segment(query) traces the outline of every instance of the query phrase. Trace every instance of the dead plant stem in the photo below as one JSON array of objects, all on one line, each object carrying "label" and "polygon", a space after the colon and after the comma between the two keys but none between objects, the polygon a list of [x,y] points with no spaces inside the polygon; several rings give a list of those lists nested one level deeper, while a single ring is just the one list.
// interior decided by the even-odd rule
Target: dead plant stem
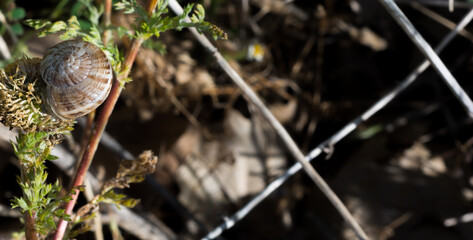
[{"label": "dead plant stem", "polygon": [[219,52],[214,52],[214,56],[219,64],[221,66],[229,71],[232,79],[237,86],[241,89],[251,104],[255,105],[255,106],[263,118],[271,125],[279,136],[292,156],[300,163],[307,174],[331,202],[348,224],[350,225],[357,235],[359,239],[368,239],[366,234],[350,213],[347,208],[330,187],[310,164],[305,158],[305,157],[297,145],[286,130],[270,111],[263,102],[256,94],[232,68]]},{"label": "dead plant stem", "polygon": [[[242,91],[250,103],[254,105],[263,118],[268,122],[282,140],[287,149],[292,155],[302,166],[306,173],[332,203],[340,214],[355,232],[359,239],[368,239],[366,234],[350,213],[347,208],[329,186],[306,159],[304,155],[286,130],[270,111],[259,97],[229,64],[220,53],[206,37],[201,34],[199,34],[195,28],[190,28],[191,32],[197,39],[214,57],[219,65]],[[169,5],[176,14],[182,14],[182,7],[174,0],[169,1]]]},{"label": "dead plant stem", "polygon": [[[350,122],[333,135],[320,144],[308,154],[306,156],[307,161],[311,161],[322,153],[325,148],[334,145],[354,131],[358,125],[372,117],[376,113],[382,109],[416,80],[418,76],[424,72],[430,65],[430,61],[426,60],[415,69],[398,85],[375,103],[361,115]],[[302,168],[299,162],[292,166],[283,174],[266,186],[266,188],[255,196],[235,213],[231,216],[225,218],[225,222],[218,226],[207,235],[204,239],[214,239],[220,236],[224,231],[233,227],[237,222],[242,220],[246,216],[257,206],[273,192],[277,189]],[[436,47],[436,52],[441,52],[455,36],[462,29],[473,19],[473,9],[468,12],[458,24]]]},{"label": "dead plant stem", "polygon": [[396,4],[393,0],[378,0],[381,4],[392,17],[400,26],[408,36],[411,40],[418,48],[427,59],[431,62],[432,66],[439,76],[443,79],[454,95],[455,95],[462,105],[470,118],[473,118],[473,102],[466,92],[459,84],[455,78],[429,44],[416,29],[410,21]]}]

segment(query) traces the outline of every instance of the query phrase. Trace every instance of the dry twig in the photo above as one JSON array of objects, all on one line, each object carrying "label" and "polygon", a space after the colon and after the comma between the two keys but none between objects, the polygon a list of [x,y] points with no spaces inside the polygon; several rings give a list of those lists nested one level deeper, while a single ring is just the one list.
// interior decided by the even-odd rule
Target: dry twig
[{"label": "dry twig", "polygon": [[[349,134],[355,130],[358,125],[367,120],[389,103],[412,83],[423,72],[427,69],[430,64],[430,63],[427,59],[414,70],[397,86],[391,91],[379,100],[361,115],[347,124],[343,128],[312,150],[306,157],[307,161],[311,161],[322,153],[324,149],[337,143]],[[208,239],[214,239],[221,235],[222,232],[233,227],[236,223],[242,219],[275,190],[279,188],[283,183],[302,168],[301,163],[297,163],[292,166],[282,175],[273,181],[263,190],[233,215],[230,217],[225,219],[225,222],[218,226],[205,237]],[[439,44],[436,48],[436,52],[441,52],[445,47],[473,18],[473,10],[472,8],[458,24],[456,28],[449,33]]]},{"label": "dry twig", "polygon": [[[412,3],[412,7],[442,25],[452,30],[456,27],[456,24],[448,19],[435,12],[420,4],[416,3]],[[473,34],[468,31],[464,29],[458,33],[473,42]]]},{"label": "dry twig", "polygon": [[[190,28],[191,32],[198,40],[215,58],[217,62],[243,92],[251,103],[256,107],[259,112],[274,129],[295,159],[299,162],[311,179],[316,184],[332,203],[346,221],[353,229],[360,239],[367,239],[367,236],[342,202],[328,185],[310,164],[306,159],[298,147],[284,127],[282,126],[257,95],[235,71],[206,37],[198,33],[196,29]],[[172,0],[169,3],[170,8],[178,15],[182,14],[183,11],[181,6],[176,1]],[[211,231],[210,238],[214,238]]]},{"label": "dry twig", "polygon": [[431,62],[433,67],[446,83],[447,85],[457,98],[460,101],[470,117],[473,118],[473,103],[468,95],[458,83],[455,78],[450,72],[442,61],[431,47],[420,34],[409,20],[399,8],[392,0],[379,0],[380,2],[391,15],[394,19],[401,27],[406,33],[413,42],[430,62]]}]

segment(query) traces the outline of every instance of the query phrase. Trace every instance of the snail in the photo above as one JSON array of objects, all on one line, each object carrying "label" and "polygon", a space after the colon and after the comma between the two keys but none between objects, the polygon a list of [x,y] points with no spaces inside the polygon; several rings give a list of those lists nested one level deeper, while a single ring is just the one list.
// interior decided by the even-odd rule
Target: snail
[{"label": "snail", "polygon": [[59,43],[48,50],[45,55],[40,64],[40,73],[47,86],[43,92],[43,98],[45,101],[46,111],[55,117],[64,120],[70,120],[87,114],[95,109],[105,101],[111,89],[113,74],[110,62],[104,52],[98,47],[91,43],[80,40],[70,40]]}]

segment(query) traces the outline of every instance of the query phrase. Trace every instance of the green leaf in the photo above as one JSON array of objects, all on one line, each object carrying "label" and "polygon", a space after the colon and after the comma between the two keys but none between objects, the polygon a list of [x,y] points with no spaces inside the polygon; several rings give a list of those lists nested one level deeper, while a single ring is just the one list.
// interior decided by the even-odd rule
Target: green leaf
[{"label": "green leaf", "polygon": [[376,125],[375,125],[361,131],[357,133],[357,137],[358,137],[361,139],[367,139],[372,137],[378,133],[384,130],[383,126],[380,124]]},{"label": "green leaf", "polygon": [[159,15],[167,13],[168,0],[159,0],[157,6],[156,14],[159,16]]},{"label": "green leaf", "polygon": [[135,0],[121,0],[123,1],[114,4],[115,9],[118,10],[123,10],[125,14],[131,14],[135,12],[135,6],[137,5]]},{"label": "green leaf", "polygon": [[52,161],[58,159],[58,157],[50,154],[46,157],[46,160]]},{"label": "green leaf", "polygon": [[127,196],[123,194],[121,194],[115,193],[112,189],[101,196],[100,201],[106,203],[110,203],[123,206],[130,208],[134,207],[140,201],[137,199],[131,198],[127,198]]},{"label": "green leaf", "polygon": [[57,32],[63,30],[67,28],[67,24],[63,21],[56,21],[58,22],[54,22],[51,26],[48,31],[51,32]]},{"label": "green leaf", "polygon": [[116,193],[112,190],[109,191],[103,195],[103,198],[112,200],[113,201],[119,201],[127,196],[123,194],[120,194]]},{"label": "green leaf", "polygon": [[149,17],[147,12],[144,8],[139,5],[137,5],[136,7],[135,5],[135,10],[138,14],[143,20],[143,21],[147,21],[148,17]]},{"label": "green leaf", "polygon": [[80,19],[78,20],[80,27],[80,29],[87,31],[90,30],[90,29],[93,25],[89,20],[85,19]]},{"label": "green leaf", "polygon": [[69,0],[60,0],[56,1],[55,7],[50,16],[49,15],[49,19],[56,19],[62,14],[65,9],[65,6],[68,4]]},{"label": "green leaf", "polygon": [[11,145],[12,144],[15,156],[19,157],[19,154],[18,149],[16,144],[11,141]]},{"label": "green leaf", "polygon": [[19,23],[13,23],[15,24],[11,25],[11,28],[15,35],[22,35],[24,32],[22,25]]},{"label": "green leaf", "polygon": [[25,139],[24,144],[26,148],[33,148],[35,144],[38,140],[36,137],[37,135],[38,134],[32,133],[30,134],[25,135]]},{"label": "green leaf", "polygon": [[191,11],[194,5],[195,4],[189,4],[183,8],[183,12],[178,18],[178,20],[179,24],[183,23]]},{"label": "green leaf", "polygon": [[69,18],[68,22],[68,26],[65,33],[64,33],[59,37],[64,40],[65,40],[77,37],[79,34],[80,29],[81,31],[81,26],[76,16],[73,16]]},{"label": "green leaf", "polygon": [[136,206],[140,201],[139,199],[130,198],[126,198],[128,199],[125,199],[119,202],[119,204],[128,208],[132,208]]},{"label": "green leaf", "polygon": [[72,5],[70,14],[76,16],[82,15],[81,14],[81,13],[85,7],[84,8],[84,4],[80,1],[77,1]]},{"label": "green leaf", "polygon": [[194,10],[194,14],[192,15],[191,20],[194,23],[202,23],[204,21],[205,15],[205,11],[202,5],[197,3],[196,10]]},{"label": "green leaf", "polygon": [[95,25],[99,25],[99,19],[101,15],[102,15],[104,10],[103,5],[98,5],[101,7],[97,8],[93,3],[93,1],[89,0],[79,0],[87,9],[83,15],[93,24]]},{"label": "green leaf", "polygon": [[64,209],[58,209],[54,211],[54,215],[57,217],[67,221],[71,221],[72,220],[70,216],[71,215],[66,214]]},{"label": "green leaf", "polygon": [[122,38],[125,34],[129,35],[129,32],[127,28],[122,26],[119,26],[115,29],[117,33],[119,38]]},{"label": "green leaf", "polygon": [[21,211],[25,211],[29,210],[29,208],[26,202],[23,198],[19,198],[15,197],[13,201],[12,207],[14,208],[19,207],[23,210]]},{"label": "green leaf", "polygon": [[[53,218],[52,217],[48,217],[46,220],[46,224],[45,224],[47,228],[48,229],[55,229],[55,223]],[[45,233],[47,233],[46,231]]]},{"label": "green leaf", "polygon": [[43,37],[51,33],[55,33],[59,31],[63,30],[67,28],[67,24],[65,22],[61,21],[56,21],[58,22],[55,22],[50,25],[38,35],[39,37]]},{"label": "green leaf", "polygon": [[20,7],[17,7],[11,11],[12,20],[19,20],[24,18],[25,16],[25,11],[24,9]]},{"label": "green leaf", "polygon": [[158,52],[162,55],[165,55],[166,53],[166,46],[162,43],[159,41],[154,40],[150,39],[146,41],[143,44],[144,47],[152,49]]},{"label": "green leaf", "polygon": [[90,224],[85,223],[81,223],[73,226],[69,233],[69,238],[74,239],[79,235],[89,231],[92,227]]}]

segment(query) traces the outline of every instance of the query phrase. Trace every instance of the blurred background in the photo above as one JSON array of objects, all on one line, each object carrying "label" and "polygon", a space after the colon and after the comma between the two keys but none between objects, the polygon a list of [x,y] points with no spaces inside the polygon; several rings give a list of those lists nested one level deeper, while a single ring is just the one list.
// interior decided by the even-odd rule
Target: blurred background
[{"label": "blurred background", "polygon": [[[141,199],[141,203],[132,210],[135,217],[146,224],[119,214],[109,206],[104,205],[100,212],[106,239],[120,239],[111,235],[117,225],[125,239],[199,239],[222,223],[295,163],[273,130],[207,52],[188,31],[165,33],[140,50],[132,70],[132,82],[127,84],[106,128],[108,135],[95,157],[91,171],[98,183],[115,174],[120,159],[131,158],[150,148],[159,156],[156,172],[145,181],[123,191],[129,196]],[[230,64],[264,101],[266,105],[289,132],[304,153],[308,153],[370,107],[397,85],[425,59],[393,19],[377,1],[357,0],[294,1],[272,0],[199,0],[206,10],[206,20],[218,26],[228,34],[228,40],[213,42]],[[335,146],[328,147],[321,156],[313,160],[313,165],[341,199],[371,239],[473,239],[472,121],[435,70],[428,69],[394,100]],[[300,171],[277,189],[232,228],[222,233],[221,239],[355,239],[355,235],[328,200],[304,173]],[[2,51],[2,65],[24,55],[41,57],[48,48],[61,41],[56,34],[37,39],[35,31],[21,23],[25,19],[67,20],[71,15],[80,15],[81,2],[71,0],[49,1],[1,0],[0,33],[10,55]],[[424,0],[395,1],[427,41],[434,47],[473,6],[472,1]],[[9,140],[14,133],[2,126],[0,136],[0,235],[7,239],[22,227],[16,213],[10,210],[10,199],[21,193],[15,178],[19,173]],[[473,88],[473,26],[467,26],[461,36],[457,36],[439,56],[467,92]],[[63,159],[77,154],[82,128],[80,123],[74,132],[61,146],[61,158],[48,164],[51,182],[58,178],[67,186],[71,169],[60,165]],[[130,28],[134,16],[112,11],[112,24]],[[129,40],[116,38],[119,48],[124,49],[129,45]],[[87,233],[78,239],[94,239],[94,233]],[[79,205],[86,204],[86,199],[81,195]],[[194,1],[178,1],[182,5]]]}]

